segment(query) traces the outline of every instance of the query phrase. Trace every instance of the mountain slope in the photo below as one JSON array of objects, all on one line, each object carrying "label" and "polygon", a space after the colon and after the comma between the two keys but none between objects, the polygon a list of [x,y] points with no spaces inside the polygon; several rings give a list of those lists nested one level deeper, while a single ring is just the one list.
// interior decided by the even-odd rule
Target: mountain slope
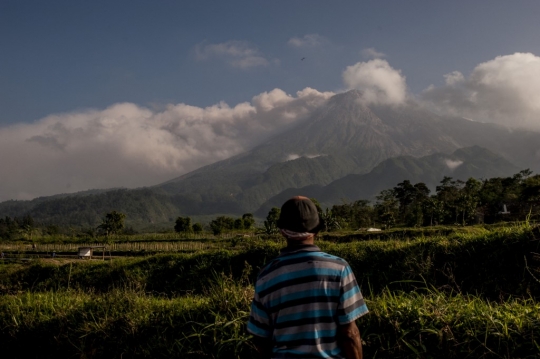
[{"label": "mountain slope", "polygon": [[[256,210],[262,203],[286,189],[315,185],[323,186],[348,174],[362,174],[368,172],[385,159],[406,155],[418,157],[436,153],[449,153],[461,147],[479,145],[499,154],[519,167],[540,171],[540,133],[509,129],[493,124],[478,123],[463,119],[437,116],[412,102],[399,106],[366,106],[362,101],[362,93],[354,90],[333,96],[314,115],[290,130],[247,152],[227,160],[208,166],[155,187],[163,192],[177,197],[180,208],[206,214],[227,209],[237,213]],[[300,157],[291,161],[286,159]]]},{"label": "mountain slope", "polygon": [[402,156],[388,159],[382,162],[366,175],[351,174],[335,181],[326,186],[309,186],[302,188],[290,188],[275,196],[261,206],[255,213],[260,216],[264,216],[273,207],[278,207],[289,198],[296,195],[302,195],[317,199],[323,206],[330,207],[335,204],[363,199],[374,200],[375,196],[383,190],[392,188],[404,180],[409,180],[413,183],[424,182],[433,192],[440,181],[446,176],[465,181],[472,177],[476,178],[507,177],[522,170],[495,153],[477,146],[455,150],[454,154],[449,155],[438,153],[419,158],[408,156]]}]

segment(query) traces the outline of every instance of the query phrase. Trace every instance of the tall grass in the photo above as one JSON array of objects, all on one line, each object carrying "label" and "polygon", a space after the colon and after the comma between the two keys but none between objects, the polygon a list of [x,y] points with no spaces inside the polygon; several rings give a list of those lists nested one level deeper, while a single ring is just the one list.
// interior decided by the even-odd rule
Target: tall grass
[{"label": "tall grass", "polygon": [[[11,358],[39,357],[44,358],[251,358],[257,357],[245,329],[256,273],[266,263],[277,255],[283,240],[249,240],[237,242],[232,249],[205,250],[196,253],[162,254],[142,258],[122,259],[105,262],[80,261],[59,265],[41,261],[25,264],[0,264],[0,353]],[[453,233],[447,236],[420,236],[413,239],[402,238],[340,243],[318,240],[321,249],[345,258],[351,265],[365,295],[371,313],[359,320],[366,357],[383,358],[540,358],[540,306],[537,299],[540,294],[540,285],[530,273],[537,273],[536,253],[539,253],[539,229],[526,223],[493,231]],[[523,257],[530,259],[527,265]]]},{"label": "tall grass", "polygon": [[211,232],[199,232],[201,233],[187,232],[143,233],[129,234],[112,234],[108,236],[100,235],[88,235],[82,234],[74,235],[64,234],[42,235],[37,234],[33,235],[31,239],[26,237],[21,237],[13,241],[15,243],[25,243],[29,245],[32,243],[39,243],[44,244],[49,243],[83,243],[124,242],[177,241],[189,240],[196,241],[212,241],[229,240],[238,237],[256,237],[255,231],[251,230],[238,230],[215,235]]},{"label": "tall grass", "polygon": [[538,331],[540,327],[540,305],[536,300],[530,299],[523,300],[512,299],[499,303],[486,301],[477,296],[456,294],[448,295],[432,289],[407,293],[386,291],[374,299],[367,302],[372,314],[363,322],[364,339],[375,357],[391,357],[395,355],[422,358],[479,358],[483,357],[502,358],[537,358],[540,354]]},{"label": "tall grass", "polygon": [[[491,300],[512,297],[540,296],[540,283],[529,273],[535,273],[538,266],[534,253],[540,253],[538,227],[530,228],[523,227],[502,228],[502,230],[485,234],[462,233],[449,236],[421,237],[411,240],[377,240],[343,243],[320,241],[316,242],[323,250],[346,259],[352,267],[361,286],[376,295],[388,287],[395,290],[415,290],[418,281],[443,291],[478,295]],[[250,277],[253,282],[259,269],[278,254],[283,242],[248,240],[230,249],[205,250],[194,253],[166,253],[143,258],[121,259],[104,262],[79,261],[63,265],[39,261],[22,265],[13,265],[0,278],[0,293],[14,293],[20,291],[38,291],[59,290],[67,288],[68,278],[72,289],[101,292],[123,287],[125,283],[152,293],[171,297],[187,292],[201,293],[203,287],[212,277],[212,272],[224,272],[238,279],[242,274],[246,262],[254,269]]]},{"label": "tall grass", "polygon": [[151,296],[141,291],[128,288],[114,290],[101,295],[78,291],[42,292],[0,296],[0,341],[2,345],[2,353],[11,358],[39,357],[44,358],[67,358],[71,357],[92,358],[145,357],[166,358],[251,358],[254,354],[249,335],[245,331],[246,320],[253,291],[252,287],[243,285],[227,276],[216,276],[212,284],[205,289],[205,295],[189,295],[168,299]]},{"label": "tall grass", "polygon": [[[148,357],[161,358],[254,358],[255,352],[245,329],[253,288],[226,276],[218,276],[202,295],[188,295],[169,299],[153,297],[137,291],[119,290],[100,295],[71,291],[20,294],[0,296],[0,339],[3,354],[11,358],[35,357],[46,358]],[[370,313],[357,321],[364,343],[365,356],[372,358],[537,358],[540,353],[538,334],[540,330],[540,305],[532,299],[524,300],[515,299],[501,303],[487,302],[478,297],[457,294],[449,295],[432,290],[409,293],[384,291],[380,295],[366,298]]]}]

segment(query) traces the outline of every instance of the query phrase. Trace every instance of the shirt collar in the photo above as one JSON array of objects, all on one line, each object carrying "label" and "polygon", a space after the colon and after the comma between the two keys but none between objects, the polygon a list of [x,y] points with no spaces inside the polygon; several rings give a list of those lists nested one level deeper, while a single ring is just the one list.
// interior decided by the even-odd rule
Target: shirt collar
[{"label": "shirt collar", "polygon": [[304,244],[302,245],[292,246],[290,247],[288,246],[280,250],[280,256],[282,256],[294,253],[307,251],[308,252],[316,252],[321,250],[318,246],[309,244]]}]

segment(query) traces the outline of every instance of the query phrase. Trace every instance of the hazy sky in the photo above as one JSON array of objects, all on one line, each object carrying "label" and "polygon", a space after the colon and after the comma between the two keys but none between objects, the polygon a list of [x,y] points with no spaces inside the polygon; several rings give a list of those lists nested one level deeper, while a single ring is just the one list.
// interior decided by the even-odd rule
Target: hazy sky
[{"label": "hazy sky", "polygon": [[394,104],[413,96],[438,111],[483,121],[518,124],[538,129],[540,119],[540,1],[518,1],[360,1],[300,0],[278,1],[157,1],[1,0],[0,13],[0,201],[88,189],[118,186],[132,187],[155,184],[207,164],[241,152],[279,129],[305,116],[333,93],[352,88],[363,89],[368,100]]}]

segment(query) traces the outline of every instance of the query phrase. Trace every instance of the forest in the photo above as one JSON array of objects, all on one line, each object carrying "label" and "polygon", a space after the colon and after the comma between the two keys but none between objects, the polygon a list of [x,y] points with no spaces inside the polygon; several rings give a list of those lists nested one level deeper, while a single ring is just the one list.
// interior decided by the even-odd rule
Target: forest
[{"label": "forest", "polygon": [[[456,225],[461,226],[530,220],[534,221],[540,219],[540,175],[533,175],[530,170],[524,170],[509,177],[498,177],[486,179],[471,178],[466,181],[456,180],[450,177],[443,177],[433,194],[424,183],[412,183],[408,180],[403,180],[394,187],[381,191],[373,202],[365,199],[359,199],[351,203],[334,204],[331,208],[321,208],[316,198],[311,199],[317,204],[324,227],[325,232],[344,232],[370,228],[388,229],[406,227],[430,227],[440,225]],[[99,226],[68,226],[58,223],[34,220],[30,214],[12,218],[8,216],[0,219],[0,240],[8,241],[17,239],[32,240],[38,238],[71,237],[83,240],[97,240],[100,236],[109,235],[111,225],[113,234],[138,235],[138,231],[124,224],[125,214],[114,210],[103,214]],[[273,207],[265,219],[258,220],[250,213],[245,213],[240,216],[220,215],[204,223],[200,221],[193,223],[190,215],[178,215],[170,227],[162,232],[179,233],[202,233],[207,232],[216,235],[235,232],[253,232],[261,234],[277,234],[276,222],[279,215],[279,208]],[[114,213],[119,213],[123,216],[120,224],[113,225],[107,217]]]}]

